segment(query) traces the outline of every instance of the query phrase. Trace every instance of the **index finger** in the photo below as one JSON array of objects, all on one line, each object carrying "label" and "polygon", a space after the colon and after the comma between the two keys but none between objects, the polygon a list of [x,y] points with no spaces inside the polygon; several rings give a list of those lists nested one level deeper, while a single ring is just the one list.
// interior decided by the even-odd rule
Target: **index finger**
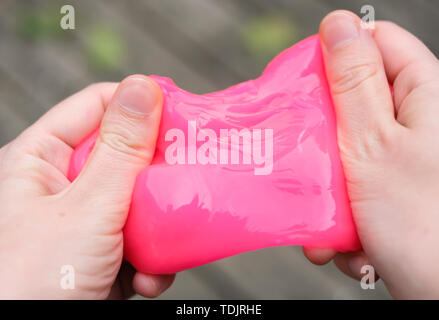
[{"label": "index finger", "polygon": [[65,99],[50,110],[44,115],[34,124],[34,128],[54,136],[61,140],[73,148],[77,146],[81,141],[97,128],[98,128],[103,117],[106,108],[119,83],[107,82],[93,84]]},{"label": "index finger", "polygon": [[393,23],[385,21],[376,22],[376,27],[373,33],[373,37],[380,51],[388,80],[393,84],[395,108],[398,112],[401,105],[404,100],[414,89],[439,77],[439,68],[436,66],[438,61],[434,54],[426,47],[424,43],[412,34],[404,29]]}]

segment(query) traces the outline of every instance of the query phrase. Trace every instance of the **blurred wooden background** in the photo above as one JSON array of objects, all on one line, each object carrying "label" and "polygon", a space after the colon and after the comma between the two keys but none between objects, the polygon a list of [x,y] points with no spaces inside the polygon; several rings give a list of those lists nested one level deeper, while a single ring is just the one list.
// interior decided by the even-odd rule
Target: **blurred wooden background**
[{"label": "blurred wooden background", "polygon": [[[38,1],[23,0],[19,1],[0,0],[0,145],[7,143],[52,106],[67,96],[94,82],[103,81],[118,81],[133,73],[156,74],[172,77],[182,88],[199,93],[217,90],[247,79],[257,77],[269,60],[278,52],[307,36],[317,32],[320,20],[331,10],[345,8],[360,14],[361,5],[367,4],[374,5],[377,19],[391,20],[405,27],[422,39],[437,54],[439,50],[438,30],[439,24],[439,2],[432,0],[369,0],[365,3],[358,0],[147,0],[140,1],[106,0],[78,0],[73,2],[76,12],[76,30],[64,31],[59,27],[60,9],[67,2],[58,0]],[[303,256],[299,247],[281,247],[247,253],[184,272],[178,275],[174,286],[160,298],[165,299],[318,299],[369,299],[389,297],[382,283],[378,283],[375,290],[362,290],[359,283],[340,274],[332,264],[322,267],[312,266]]]}]

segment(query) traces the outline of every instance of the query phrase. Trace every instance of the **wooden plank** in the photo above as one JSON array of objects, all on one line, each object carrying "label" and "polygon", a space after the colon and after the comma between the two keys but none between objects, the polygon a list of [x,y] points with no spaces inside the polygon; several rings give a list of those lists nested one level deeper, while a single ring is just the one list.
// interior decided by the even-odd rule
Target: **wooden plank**
[{"label": "wooden plank", "polygon": [[[375,290],[365,290],[361,289],[359,282],[346,277],[332,263],[322,267],[311,264],[303,258],[300,247],[282,247],[278,248],[269,248],[243,254],[190,270],[184,271],[178,274],[174,285],[161,299],[205,299],[209,298],[218,299],[362,299],[389,299],[389,295],[381,281],[377,283]],[[222,280],[217,282],[215,278]]]},{"label": "wooden plank", "polygon": [[97,11],[99,19],[115,22],[113,24],[122,35],[126,42],[129,55],[125,65],[123,67],[126,75],[136,73],[154,74],[171,77],[184,88],[198,92],[202,91],[213,91],[216,87],[210,79],[199,73],[188,66],[186,62],[180,59],[178,52],[173,52],[166,49],[152,36],[153,30],[162,27],[157,25],[150,29],[146,28],[142,22],[147,19],[140,13],[136,16],[129,14],[131,6],[126,6],[124,2],[100,1],[87,2],[90,11],[96,16]]},{"label": "wooden plank", "polygon": [[192,271],[185,271],[187,272],[182,272],[177,275],[174,285],[158,299],[221,299],[223,298],[214,287],[210,286],[209,282],[207,282],[203,279],[199,277]]},{"label": "wooden plank", "polygon": [[268,248],[243,254],[216,262],[215,264],[220,265],[224,271],[228,273],[233,281],[240,284],[242,288],[251,293],[251,296],[242,296],[237,298],[276,299],[305,299],[328,298],[362,298],[366,297],[375,298],[387,297],[381,288],[371,292],[363,291],[358,282],[348,279],[331,265],[323,267],[314,266],[306,260],[301,251],[301,247],[279,247],[277,248]]},{"label": "wooden plank", "polygon": [[[9,108],[9,112],[14,112],[14,117],[21,118],[20,122],[24,122],[29,125],[37,119],[39,115],[35,111],[35,107],[38,102],[34,100],[32,96],[21,86],[19,82],[15,81],[14,75],[6,72],[0,68],[0,104],[4,106],[4,108]],[[0,117],[0,125],[2,125],[7,122],[7,121]],[[36,108],[38,109],[42,109],[42,105]]]},{"label": "wooden plank", "polygon": [[233,0],[225,0],[224,2],[231,6],[235,5],[238,6],[238,10],[252,11],[254,17],[259,17],[269,15],[283,17],[289,19],[294,28],[294,32],[297,33],[296,37],[298,41],[310,35],[317,33],[319,24],[321,20],[329,10],[330,5],[328,5],[329,1],[323,3],[312,0],[307,0],[305,5],[303,0],[274,0],[270,1],[260,0],[244,0],[236,2]]},{"label": "wooden plank", "polygon": [[0,104],[0,148],[6,144],[11,141],[18,135],[28,126],[28,122],[27,122],[13,111],[13,107],[9,105],[2,101]]},{"label": "wooden plank", "polygon": [[[248,57],[248,53],[244,49],[241,36],[244,21],[243,17],[244,12],[236,10],[223,6],[221,1],[188,0],[184,1],[174,1],[170,0],[158,1],[157,0],[138,3],[149,9],[152,14],[160,19],[159,23],[165,24],[167,27],[162,30],[157,30],[159,38],[164,39],[164,44],[183,53],[187,60],[193,60],[195,68],[199,69],[207,74],[207,76],[216,78],[223,77],[225,85],[235,84],[237,82],[247,80],[258,75],[264,66],[256,65],[254,61]],[[179,34],[177,41],[166,41],[170,28]],[[204,59],[190,59],[197,50],[203,55]],[[159,34],[166,33],[166,38]]]},{"label": "wooden plank", "polygon": [[43,42],[36,44],[24,40],[14,35],[12,18],[6,12],[0,12],[0,37],[9,45],[3,46],[0,52],[0,68],[14,79],[27,94],[31,95],[35,101],[35,112],[40,115],[51,107],[65,97],[66,92],[65,88],[77,87],[79,83],[83,83],[82,75],[75,66],[71,64],[69,60],[64,58],[64,55],[60,54],[57,46],[49,42]]}]

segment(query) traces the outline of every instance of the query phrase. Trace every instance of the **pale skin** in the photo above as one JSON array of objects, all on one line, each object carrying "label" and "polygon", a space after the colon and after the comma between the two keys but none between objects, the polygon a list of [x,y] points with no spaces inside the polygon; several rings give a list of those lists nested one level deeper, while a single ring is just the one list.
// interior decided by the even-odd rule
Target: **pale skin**
[{"label": "pale skin", "polygon": [[[1,205],[0,226],[0,297],[11,299],[84,299],[127,298],[136,292],[146,297],[155,297],[171,285],[175,275],[150,275],[137,272],[127,264],[122,265],[123,245],[122,231],[128,211],[135,179],[139,172],[150,163],[154,153],[162,106],[162,94],[157,84],[145,76],[135,75],[126,79],[121,83],[102,83],[93,85],[61,102],[13,141],[0,150],[0,201]],[[74,148],[89,134],[101,124],[101,135],[81,176],[71,184],[66,178],[70,156]],[[61,267],[70,264],[75,270],[75,289],[66,291],[61,285]]]},{"label": "pale skin", "polygon": [[[135,292],[148,297],[155,297],[172,284],[175,275],[149,275],[136,272],[127,265],[122,265],[122,229],[126,219],[135,177],[152,160],[161,115],[162,95],[157,85],[146,76],[135,75],[120,83],[102,83],[91,86],[60,103],[12,142],[0,149],[0,267],[1,298],[123,298]],[[439,298],[439,282],[435,273],[439,260],[436,245],[439,241],[439,143],[437,139],[439,132],[439,64],[435,56],[413,35],[391,23],[377,22],[373,31],[361,29],[359,18],[345,10],[330,13],[323,21],[319,29],[327,74],[336,113],[338,141],[354,218],[363,247],[362,252],[338,253],[330,249],[304,248],[305,255],[315,264],[325,264],[333,259],[338,267],[350,277],[361,279],[360,269],[365,264],[372,264],[394,298]],[[101,134],[86,167],[76,181],[71,184],[66,177],[70,155],[75,147],[101,123]],[[60,285],[62,265],[73,265],[76,273],[76,289],[64,291]],[[388,82],[393,86],[394,96],[390,94]]]},{"label": "pale skin", "polygon": [[[337,118],[338,139],[353,215],[364,251],[352,253],[339,253],[326,249],[304,248],[305,255],[315,264],[324,264],[333,259],[335,263],[343,272],[356,279],[362,278],[361,267],[365,264],[371,264],[384,282],[391,295],[396,298],[439,298],[439,281],[437,277],[439,232],[439,111],[439,64],[437,59],[422,42],[406,31],[390,22],[377,22],[373,31],[360,28],[360,19],[350,12],[338,11],[327,16],[322,22],[319,31],[323,46],[325,64]],[[387,82],[392,84],[394,92],[393,100]],[[353,25],[356,31],[352,32],[349,25]]]}]

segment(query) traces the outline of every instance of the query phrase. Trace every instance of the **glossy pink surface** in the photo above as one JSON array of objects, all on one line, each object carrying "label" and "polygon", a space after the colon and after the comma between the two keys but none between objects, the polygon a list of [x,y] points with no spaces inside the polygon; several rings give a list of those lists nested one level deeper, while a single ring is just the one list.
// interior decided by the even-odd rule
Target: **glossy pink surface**
[{"label": "glossy pink surface", "polygon": [[[317,36],[312,36],[281,53],[267,67],[260,77],[215,93],[196,95],[180,89],[168,78],[152,76],[164,92],[164,109],[154,162],[139,175],[134,189],[130,213],[124,231],[124,257],[139,271],[149,273],[171,273],[194,267],[243,252],[272,246],[301,245],[336,249],[342,251],[357,250],[360,245],[351,214],[336,138],[335,117],[323,65],[320,43]],[[165,151],[174,141],[165,141],[165,134],[169,129],[178,128],[187,135],[189,120],[195,120],[198,132],[204,128],[213,129],[219,138],[221,129],[273,129],[273,166],[271,174],[255,175],[255,164],[187,164],[168,164],[165,160]],[[69,178],[74,179],[84,165],[97,137],[96,132],[77,148],[72,157]],[[190,156],[187,147],[189,138],[185,136],[186,159]],[[204,141],[197,141],[197,147],[203,145]]]}]

